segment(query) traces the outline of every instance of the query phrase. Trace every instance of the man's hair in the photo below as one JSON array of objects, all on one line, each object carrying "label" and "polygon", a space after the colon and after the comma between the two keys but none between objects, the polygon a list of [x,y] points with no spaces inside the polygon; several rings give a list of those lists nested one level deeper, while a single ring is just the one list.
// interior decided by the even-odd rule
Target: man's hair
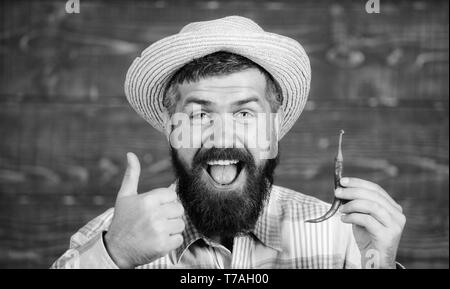
[{"label": "man's hair", "polygon": [[270,104],[272,111],[276,112],[282,103],[283,98],[280,86],[274,78],[263,68],[259,65],[245,57],[232,53],[223,51],[219,51],[193,60],[182,67],[172,76],[165,90],[163,101],[164,107],[168,110],[170,114],[174,114],[176,102],[179,100],[178,85],[184,82],[194,82],[208,77],[221,76],[243,71],[247,69],[256,68],[266,77],[266,97]]}]

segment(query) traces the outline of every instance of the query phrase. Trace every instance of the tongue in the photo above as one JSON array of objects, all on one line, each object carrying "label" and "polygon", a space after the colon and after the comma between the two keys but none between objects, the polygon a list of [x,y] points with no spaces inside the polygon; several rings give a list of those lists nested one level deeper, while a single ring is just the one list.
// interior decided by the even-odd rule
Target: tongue
[{"label": "tongue", "polygon": [[210,174],[213,179],[218,183],[223,185],[230,184],[235,178],[237,173],[237,169],[236,165],[213,165],[211,166],[210,167]]}]

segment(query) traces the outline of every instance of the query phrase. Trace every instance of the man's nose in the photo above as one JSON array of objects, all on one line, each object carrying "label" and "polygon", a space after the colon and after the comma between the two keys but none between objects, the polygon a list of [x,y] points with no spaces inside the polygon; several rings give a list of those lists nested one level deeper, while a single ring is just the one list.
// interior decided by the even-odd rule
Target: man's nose
[{"label": "man's nose", "polygon": [[234,122],[232,114],[226,113],[221,114],[217,114],[213,119],[212,123],[212,127],[208,130],[209,134],[207,138],[210,143],[213,147],[220,148],[233,148],[236,140],[235,139]]}]

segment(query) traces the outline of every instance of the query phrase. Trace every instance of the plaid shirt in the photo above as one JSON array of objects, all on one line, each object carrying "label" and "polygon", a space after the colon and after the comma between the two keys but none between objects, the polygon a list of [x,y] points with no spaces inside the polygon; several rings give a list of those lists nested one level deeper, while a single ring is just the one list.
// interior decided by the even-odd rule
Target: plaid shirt
[{"label": "plaid shirt", "polygon": [[[136,268],[234,268],[238,269],[249,268],[259,269],[264,268],[361,268],[361,255],[352,233],[352,225],[341,223],[339,213],[326,221],[315,224],[305,222],[305,220],[315,218],[323,214],[329,209],[329,205],[315,198],[278,186],[273,186],[268,200],[253,230],[246,234],[236,236],[233,241],[233,248],[231,252],[226,247],[200,234],[192,224],[187,216],[183,217],[186,223],[186,227],[183,233],[184,243],[177,249],[170,252],[165,256]],[[112,208],[91,221],[71,237],[69,250],[53,264],[51,268],[118,268],[108,254],[103,241],[103,232],[107,231],[113,216]]]}]

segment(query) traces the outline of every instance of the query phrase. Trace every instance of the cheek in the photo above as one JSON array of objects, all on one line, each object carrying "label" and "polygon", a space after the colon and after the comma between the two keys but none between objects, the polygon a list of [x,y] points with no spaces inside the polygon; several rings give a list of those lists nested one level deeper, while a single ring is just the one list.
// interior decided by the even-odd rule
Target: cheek
[{"label": "cheek", "polygon": [[190,124],[188,120],[186,120],[174,128],[169,134],[169,140],[171,147],[178,149],[198,149],[202,147],[203,139],[203,135],[206,130],[199,125],[194,125]]},{"label": "cheek", "polygon": [[260,113],[256,119],[244,126],[245,125],[238,126],[236,133],[236,139],[250,151],[256,160],[263,160],[275,158],[278,153],[278,138],[275,118],[276,114]]},{"label": "cheek", "polygon": [[276,154],[275,150],[269,150],[258,148],[248,148],[247,146],[247,149],[251,154],[255,163],[256,167],[260,167],[264,165],[268,159],[272,159],[275,158],[277,153]]},{"label": "cheek", "polygon": [[268,131],[262,130],[257,130],[250,133],[243,137],[242,136],[238,137],[240,139],[247,150],[251,152],[251,153],[254,158],[256,164],[265,160],[275,158],[278,154],[278,142],[277,138]]},{"label": "cheek", "polygon": [[251,154],[256,163],[258,163],[258,158],[259,150],[256,148],[251,148],[247,146],[246,147],[246,148]]}]

